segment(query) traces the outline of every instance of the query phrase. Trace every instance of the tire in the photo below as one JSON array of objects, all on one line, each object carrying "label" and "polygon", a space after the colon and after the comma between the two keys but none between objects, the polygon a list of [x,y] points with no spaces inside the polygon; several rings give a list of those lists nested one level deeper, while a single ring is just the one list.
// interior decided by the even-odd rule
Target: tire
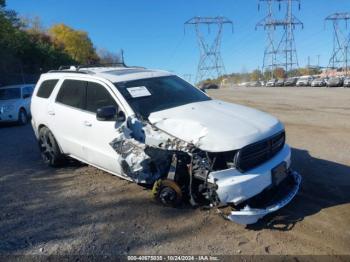
[{"label": "tire", "polygon": [[18,124],[21,125],[26,125],[28,122],[28,116],[26,111],[22,108],[21,108],[18,114]]},{"label": "tire", "polygon": [[64,156],[61,151],[57,143],[57,142],[52,133],[48,128],[44,127],[39,130],[39,140],[38,140],[41,156],[45,164],[51,167],[57,167],[62,165],[64,160]]}]

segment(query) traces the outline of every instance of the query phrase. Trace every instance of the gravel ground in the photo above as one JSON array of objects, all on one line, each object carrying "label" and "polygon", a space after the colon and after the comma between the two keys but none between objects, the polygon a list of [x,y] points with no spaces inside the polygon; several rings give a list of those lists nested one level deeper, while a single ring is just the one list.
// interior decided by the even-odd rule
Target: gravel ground
[{"label": "gravel ground", "polygon": [[73,163],[67,167],[58,169],[47,168],[41,162],[32,129],[29,125],[24,127],[1,125],[0,133],[0,254],[94,254],[106,256],[121,254],[250,254],[327,254],[331,255],[350,254],[350,89],[300,88],[234,88],[209,92],[213,97],[254,107],[275,115],[285,123],[288,143],[293,147],[293,167],[303,175],[303,185],[300,193],[292,203],[276,213],[265,218],[256,225],[246,227],[225,220],[217,214],[215,210],[204,211],[186,206],[176,209],[163,207],[152,201],[150,190],[129,182],[125,181],[89,166]]}]

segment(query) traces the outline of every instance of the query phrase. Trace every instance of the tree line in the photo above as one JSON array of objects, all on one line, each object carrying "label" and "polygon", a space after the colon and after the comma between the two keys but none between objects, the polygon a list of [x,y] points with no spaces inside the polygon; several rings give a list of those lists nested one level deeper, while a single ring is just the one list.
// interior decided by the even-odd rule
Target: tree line
[{"label": "tree line", "polygon": [[14,84],[26,82],[34,83],[41,73],[57,68],[62,65],[108,63],[115,63],[120,62],[120,55],[104,49],[96,49],[86,31],[76,30],[64,24],[56,24],[47,29],[42,26],[39,18],[20,18],[15,11],[7,9],[5,0],[0,0],[0,85]]}]

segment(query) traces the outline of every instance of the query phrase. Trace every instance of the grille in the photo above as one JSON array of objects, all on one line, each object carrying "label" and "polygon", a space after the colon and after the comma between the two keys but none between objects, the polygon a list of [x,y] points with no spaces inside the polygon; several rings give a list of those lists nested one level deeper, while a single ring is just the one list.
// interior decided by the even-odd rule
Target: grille
[{"label": "grille", "polygon": [[285,143],[285,132],[283,131],[273,136],[255,143],[249,145],[239,150],[235,157],[234,163],[236,167],[239,171],[244,172],[249,170],[269,160],[280,151],[283,147]]}]

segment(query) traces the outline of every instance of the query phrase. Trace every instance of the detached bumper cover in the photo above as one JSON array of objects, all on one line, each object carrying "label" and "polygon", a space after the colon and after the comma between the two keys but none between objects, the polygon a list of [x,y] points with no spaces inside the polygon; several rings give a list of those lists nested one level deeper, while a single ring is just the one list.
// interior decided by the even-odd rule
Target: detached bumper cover
[{"label": "detached bumper cover", "polygon": [[238,211],[233,211],[226,217],[230,220],[239,224],[253,224],[257,222],[261,218],[268,214],[276,211],[287,205],[295,196],[299,190],[302,178],[297,172],[293,171],[292,170],[291,175],[293,176],[295,184],[285,195],[282,199],[265,208],[261,209],[255,208],[251,208],[247,205],[242,209]]}]

